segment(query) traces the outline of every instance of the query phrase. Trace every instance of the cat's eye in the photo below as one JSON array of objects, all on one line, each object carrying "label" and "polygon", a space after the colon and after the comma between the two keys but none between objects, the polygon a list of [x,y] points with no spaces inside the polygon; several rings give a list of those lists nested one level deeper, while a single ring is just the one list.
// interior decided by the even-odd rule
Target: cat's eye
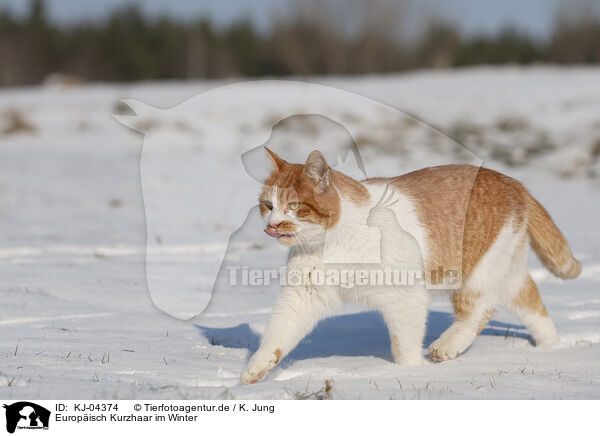
[{"label": "cat's eye", "polygon": [[292,202],[288,203],[289,210],[297,210],[300,206],[300,202]]},{"label": "cat's eye", "polygon": [[268,201],[263,201],[265,202],[261,202],[261,204],[268,208],[270,210],[274,209],[273,208],[273,207],[272,203]]}]

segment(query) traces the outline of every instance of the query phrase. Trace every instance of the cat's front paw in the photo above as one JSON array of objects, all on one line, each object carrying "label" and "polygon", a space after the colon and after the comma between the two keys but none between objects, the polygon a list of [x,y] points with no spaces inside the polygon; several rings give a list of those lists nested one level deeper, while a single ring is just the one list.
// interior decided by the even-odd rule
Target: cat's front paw
[{"label": "cat's front paw", "polygon": [[241,379],[242,384],[247,385],[256,383],[265,377],[265,375],[278,364],[282,355],[281,350],[277,349],[273,352],[264,352],[258,351],[250,360],[249,364],[242,374]]},{"label": "cat's front paw", "polygon": [[261,380],[264,377],[265,373],[263,372],[257,372],[253,371],[250,367],[247,367],[242,374],[241,379],[241,383],[245,385],[254,384]]},{"label": "cat's front paw", "polygon": [[446,337],[442,336],[429,347],[429,353],[431,358],[435,361],[444,361],[453,359],[467,349],[471,342],[466,340],[459,340],[462,338],[452,337]]}]

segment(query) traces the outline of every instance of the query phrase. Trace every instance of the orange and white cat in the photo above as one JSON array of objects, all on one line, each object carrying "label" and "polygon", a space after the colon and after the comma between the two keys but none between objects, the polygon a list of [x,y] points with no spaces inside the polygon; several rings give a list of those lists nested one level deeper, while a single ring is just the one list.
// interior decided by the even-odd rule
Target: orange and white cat
[{"label": "orange and white cat", "polygon": [[[394,362],[407,365],[420,365],[429,298],[428,286],[443,283],[444,274],[433,274],[440,270],[457,272],[459,286],[448,291],[455,310],[455,321],[428,349],[433,360],[450,360],[467,349],[501,304],[518,316],[530,331],[537,345],[552,345],[558,341],[558,333],[528,272],[527,253],[529,244],[547,268],[555,275],[564,279],[578,277],[582,266],[573,256],[564,237],[547,212],[518,181],[495,171],[466,165],[451,165],[426,168],[393,178],[377,178],[357,181],[329,167],[323,155],[317,151],[311,152],[305,164],[290,164],[267,149],[275,168],[266,181],[260,196],[260,209],[266,224],[265,232],[290,248],[288,268],[311,270],[391,265],[408,270],[422,270],[424,280],[403,285],[366,283],[350,287],[324,283],[317,285],[304,282],[283,287],[258,350],[251,358],[241,378],[244,384],[255,383],[261,379],[312,330],[319,320],[334,314],[346,302],[358,303],[381,312],[389,331]],[[370,261],[374,258],[380,257],[380,265]]]}]

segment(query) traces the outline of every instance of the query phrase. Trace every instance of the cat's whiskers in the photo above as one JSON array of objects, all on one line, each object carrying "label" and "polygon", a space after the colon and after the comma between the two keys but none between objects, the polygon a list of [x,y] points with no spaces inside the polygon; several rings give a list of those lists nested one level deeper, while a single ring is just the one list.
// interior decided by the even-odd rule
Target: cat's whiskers
[{"label": "cat's whiskers", "polygon": [[293,239],[294,237],[295,239],[302,250],[303,254],[306,255],[306,251],[303,245],[301,240],[298,237],[295,231],[292,235]]}]

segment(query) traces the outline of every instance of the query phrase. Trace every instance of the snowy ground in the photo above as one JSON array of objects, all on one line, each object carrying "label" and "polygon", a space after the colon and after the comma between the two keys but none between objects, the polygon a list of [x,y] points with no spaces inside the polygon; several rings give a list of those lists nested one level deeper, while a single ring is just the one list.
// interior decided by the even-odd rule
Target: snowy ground
[{"label": "snowy ground", "polygon": [[[140,179],[142,137],[119,125],[109,114],[124,110],[117,101],[128,96],[165,109],[221,83],[154,83],[127,85],[90,85],[74,88],[31,88],[0,91],[0,294],[0,398],[318,398],[326,380],[333,380],[335,399],[405,399],[600,398],[600,232],[596,224],[600,206],[600,68],[539,68],[473,69],[379,77],[313,79],[318,83],[355,92],[405,110],[470,147],[484,162],[521,180],[552,214],[584,266],[582,277],[566,283],[553,278],[532,256],[531,266],[545,303],[561,334],[561,343],[550,349],[534,349],[526,331],[509,313],[499,313],[465,354],[452,361],[410,369],[392,364],[387,331],[378,315],[349,307],[342,315],[324,321],[262,383],[247,387],[239,385],[239,375],[264,330],[278,287],[220,287],[215,302],[203,314],[185,322],[159,311],[150,299],[145,278],[146,224]],[[240,142],[240,147],[214,146],[215,133],[197,132],[192,125],[147,122],[159,138],[198,147],[199,172],[223,174],[235,181],[235,193],[216,191],[239,205],[226,217],[203,210],[210,222],[186,244],[161,248],[157,254],[184,264],[198,254],[209,258],[216,243],[246,216],[246,197],[254,201],[259,186],[238,171],[239,157],[257,125],[273,121],[268,98],[259,105],[245,99],[233,117],[240,127],[230,133],[229,143]],[[352,107],[342,114],[358,126],[358,143],[370,175],[392,175],[441,161],[464,161],[466,155],[450,150],[446,137],[406,118],[352,117]],[[249,221],[250,236],[244,236],[237,261],[250,258],[253,265],[278,268],[286,254]],[[283,128],[282,150],[292,151],[307,135],[317,142],[329,134],[311,121]],[[450,324],[450,304],[441,297],[432,303],[424,349]],[[227,117],[215,110],[213,127]]]}]

